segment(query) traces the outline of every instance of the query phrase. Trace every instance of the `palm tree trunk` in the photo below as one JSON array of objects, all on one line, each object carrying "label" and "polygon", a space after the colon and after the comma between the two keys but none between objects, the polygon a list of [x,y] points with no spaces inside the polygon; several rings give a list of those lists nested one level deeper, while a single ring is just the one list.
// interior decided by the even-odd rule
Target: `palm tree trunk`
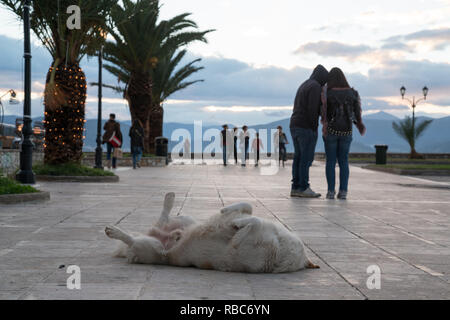
[{"label": "palm tree trunk", "polygon": [[45,152],[44,161],[48,164],[58,164],[72,162],[78,163],[81,161],[84,135],[86,90],[87,88],[85,74],[79,66],[79,64],[65,65],[56,60],[47,75],[44,101],[45,109],[45,142],[44,147]]},{"label": "palm tree trunk", "polygon": [[139,120],[141,124],[144,128],[144,153],[149,153],[149,143],[148,138],[150,130],[149,129],[149,116],[151,108],[152,100],[152,91],[151,89],[152,85],[151,81],[147,75],[136,73],[132,74],[125,93],[125,98],[128,100],[132,121]]},{"label": "palm tree trunk", "polygon": [[162,136],[163,132],[163,123],[164,111],[162,107],[159,102],[153,104],[149,118],[149,132],[148,139],[149,153],[154,154],[156,150],[155,141],[156,138]]},{"label": "palm tree trunk", "polygon": [[418,153],[415,149],[416,148],[411,148],[411,150],[409,158],[412,159],[424,159],[424,156],[423,155]]}]

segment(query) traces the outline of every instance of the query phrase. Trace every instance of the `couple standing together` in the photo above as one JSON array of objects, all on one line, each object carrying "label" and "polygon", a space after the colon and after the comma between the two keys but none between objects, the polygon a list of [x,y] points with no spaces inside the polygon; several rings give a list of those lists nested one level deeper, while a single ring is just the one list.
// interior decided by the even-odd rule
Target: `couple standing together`
[{"label": "couple standing together", "polygon": [[326,176],[328,184],[327,199],[334,199],[336,195],[335,186],[335,174],[336,162],[338,162],[340,171],[340,183],[338,199],[347,199],[349,172],[348,156],[352,139],[353,122],[358,129],[361,135],[365,135],[366,129],[362,121],[361,101],[358,92],[350,87],[342,70],[334,67],[329,73],[322,65],[318,65],[309,79],[302,84],[298,90],[294,104],[294,110],[290,122],[290,129],[295,151],[293,166],[291,197],[318,198],[322,196],[311,189],[309,181],[309,170],[314,160],[315,150],[318,137],[318,124],[320,116],[323,127],[322,133],[325,146],[326,158]]}]

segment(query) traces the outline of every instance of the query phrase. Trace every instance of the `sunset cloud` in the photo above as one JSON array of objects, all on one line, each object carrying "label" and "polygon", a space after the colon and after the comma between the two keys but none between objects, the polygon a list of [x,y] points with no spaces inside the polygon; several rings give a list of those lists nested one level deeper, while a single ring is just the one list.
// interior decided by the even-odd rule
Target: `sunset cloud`
[{"label": "sunset cloud", "polygon": [[321,56],[328,57],[343,57],[351,59],[355,59],[373,50],[370,46],[359,44],[361,45],[351,45],[338,42],[334,41],[320,41],[318,42],[312,42],[301,45],[294,53],[296,54],[309,53],[315,53]]}]

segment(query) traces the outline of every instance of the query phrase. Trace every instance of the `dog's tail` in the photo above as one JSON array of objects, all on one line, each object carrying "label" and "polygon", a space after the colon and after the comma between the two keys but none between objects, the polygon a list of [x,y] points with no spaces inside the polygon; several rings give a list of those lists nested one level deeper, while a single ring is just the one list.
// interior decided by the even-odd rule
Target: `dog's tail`
[{"label": "dog's tail", "polygon": [[316,265],[309,260],[308,260],[305,267],[308,269],[320,269],[320,266],[318,265]]},{"label": "dog's tail", "polygon": [[170,213],[174,205],[175,197],[175,193],[171,192],[172,193],[167,193],[165,196],[163,208],[161,215],[157,223],[157,227],[162,227],[166,224],[168,223]]},{"label": "dog's tail", "polygon": [[238,212],[247,214],[251,215],[252,213],[252,205],[248,203],[238,203],[221,209],[221,214],[229,214],[234,212]]}]

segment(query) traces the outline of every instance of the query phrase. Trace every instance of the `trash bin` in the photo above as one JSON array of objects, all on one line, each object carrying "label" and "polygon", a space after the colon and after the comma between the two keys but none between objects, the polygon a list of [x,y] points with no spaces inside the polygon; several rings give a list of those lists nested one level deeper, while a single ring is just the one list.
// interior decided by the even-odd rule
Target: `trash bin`
[{"label": "trash bin", "polygon": [[388,146],[386,145],[375,145],[376,151],[376,164],[379,165],[383,165],[387,164],[387,154]]},{"label": "trash bin", "polygon": [[155,139],[156,151],[156,156],[161,157],[165,157],[166,159],[166,165],[168,161],[168,139],[164,137],[158,137]]}]

